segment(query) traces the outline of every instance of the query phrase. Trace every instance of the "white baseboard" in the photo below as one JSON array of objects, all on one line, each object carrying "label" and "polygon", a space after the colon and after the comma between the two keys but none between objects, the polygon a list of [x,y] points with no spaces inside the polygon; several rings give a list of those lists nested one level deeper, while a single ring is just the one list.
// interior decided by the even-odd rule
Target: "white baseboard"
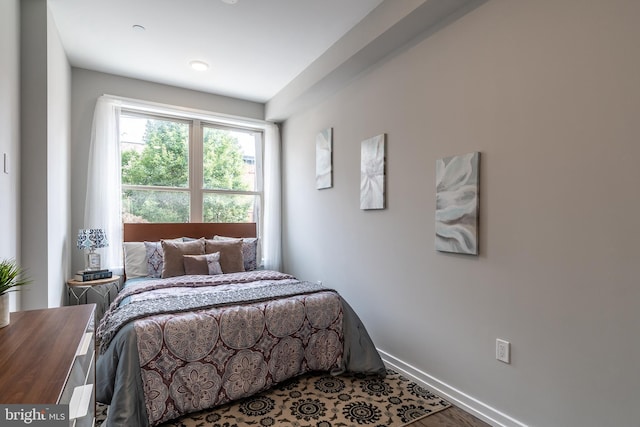
[{"label": "white baseboard", "polygon": [[417,383],[434,392],[452,403],[458,407],[495,427],[527,427],[527,425],[511,417],[465,393],[410,365],[395,357],[390,354],[378,349],[383,361],[387,367],[408,377]]}]

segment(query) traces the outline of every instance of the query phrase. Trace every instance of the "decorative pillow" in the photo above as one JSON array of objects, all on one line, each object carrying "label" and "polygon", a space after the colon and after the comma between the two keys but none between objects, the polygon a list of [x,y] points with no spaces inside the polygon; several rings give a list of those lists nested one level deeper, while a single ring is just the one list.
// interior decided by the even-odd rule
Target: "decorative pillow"
[{"label": "decorative pillow", "polygon": [[219,252],[202,255],[183,255],[183,259],[185,274],[190,275],[215,275],[222,274],[222,270],[219,262],[220,256]]},{"label": "decorative pillow", "polygon": [[252,271],[257,269],[257,250],[258,238],[235,238],[215,235],[213,240],[227,241],[236,240],[240,240],[243,242],[242,249],[244,269],[246,271]]},{"label": "decorative pillow", "polygon": [[219,240],[213,240],[207,239],[205,242],[205,253],[211,253],[220,252],[220,263],[223,273],[245,272],[244,267],[242,251],[242,240],[231,240],[227,241]]},{"label": "decorative pillow", "polygon": [[205,246],[204,239],[200,239],[188,242],[173,242],[165,240],[161,240],[164,258],[164,265],[162,271],[162,278],[166,278],[171,277],[185,275],[183,255],[201,255],[205,253]]},{"label": "decorative pillow", "polygon": [[[146,264],[147,272],[146,276],[154,278],[160,278],[162,274],[164,262],[163,249],[160,241],[156,242],[146,242],[145,240],[144,244],[146,253]],[[181,238],[177,239],[170,239],[166,241],[173,242],[182,242]]]},{"label": "decorative pillow", "polygon": [[163,254],[162,247],[160,242],[144,242],[146,252],[147,270],[147,276],[154,278],[160,278],[162,273],[163,265]]},{"label": "decorative pillow", "polygon": [[126,276],[130,279],[140,277],[144,277],[148,276],[148,271],[146,250],[144,242],[123,242],[124,262],[124,268]]}]

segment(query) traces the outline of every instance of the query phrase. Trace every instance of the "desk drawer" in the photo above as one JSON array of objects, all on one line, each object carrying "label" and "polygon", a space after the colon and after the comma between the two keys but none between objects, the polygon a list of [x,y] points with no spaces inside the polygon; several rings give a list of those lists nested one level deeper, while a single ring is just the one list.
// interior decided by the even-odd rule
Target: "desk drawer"
[{"label": "desk drawer", "polygon": [[84,335],[78,347],[72,368],[62,393],[59,404],[69,404],[70,427],[92,426],[95,415],[95,344],[93,331],[89,330]]},{"label": "desk drawer", "polygon": [[94,388],[94,384],[88,384],[76,387],[73,392],[69,405],[69,411],[70,427],[77,427],[92,426],[94,421],[95,411]]}]

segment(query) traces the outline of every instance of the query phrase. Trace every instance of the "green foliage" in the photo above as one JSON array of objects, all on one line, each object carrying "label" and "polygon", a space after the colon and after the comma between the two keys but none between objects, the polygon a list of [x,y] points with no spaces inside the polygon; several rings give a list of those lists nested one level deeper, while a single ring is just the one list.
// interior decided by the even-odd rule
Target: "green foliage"
[{"label": "green foliage", "polygon": [[[123,208],[127,221],[148,222],[189,222],[189,174],[188,149],[189,127],[184,123],[148,119],[143,139],[146,144],[142,150],[129,149],[122,152],[122,184],[184,188],[184,192],[174,191],[123,190]],[[243,180],[244,161],[241,147],[237,139],[228,131],[211,128],[204,128],[203,171],[204,188],[243,191],[248,189],[248,185]],[[226,196],[221,198],[215,197],[213,204],[205,203],[203,221],[230,222],[245,222],[252,203],[243,202],[242,197]]]},{"label": "green foliage", "polygon": [[5,260],[0,261],[0,295],[13,291],[19,290],[18,287],[31,283],[31,280],[24,277],[24,272],[22,268],[18,266],[15,260]]},{"label": "green foliage", "polygon": [[250,211],[253,204],[254,196],[229,196],[216,194],[206,196],[203,205],[203,218],[204,222],[242,222],[246,220],[248,212]]},{"label": "green foliage", "polygon": [[159,120],[147,120],[145,133],[143,137],[146,144],[142,152],[138,152],[134,150],[127,150],[122,153],[122,183],[132,185],[152,185],[174,187],[188,187],[188,126],[182,123]]},{"label": "green foliage", "polygon": [[244,165],[241,147],[237,139],[228,132],[222,130],[211,128],[206,128],[204,134],[204,187],[210,189],[247,190],[247,185],[242,180],[242,169]]},{"label": "green foliage", "polygon": [[126,222],[188,222],[190,217],[189,202],[189,192],[150,191],[142,190],[125,190],[123,193],[123,211],[130,213],[133,217],[126,218]]}]

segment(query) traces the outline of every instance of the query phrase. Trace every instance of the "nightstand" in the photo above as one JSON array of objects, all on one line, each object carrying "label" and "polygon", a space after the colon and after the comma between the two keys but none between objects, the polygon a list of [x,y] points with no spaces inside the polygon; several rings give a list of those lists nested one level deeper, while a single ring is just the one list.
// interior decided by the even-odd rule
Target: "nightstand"
[{"label": "nightstand", "polygon": [[91,304],[96,304],[96,322],[98,325],[102,317],[110,305],[117,295],[120,289],[120,276],[114,275],[110,278],[102,279],[91,281],[79,281],[72,279],[67,281],[68,301],[68,305]]}]

